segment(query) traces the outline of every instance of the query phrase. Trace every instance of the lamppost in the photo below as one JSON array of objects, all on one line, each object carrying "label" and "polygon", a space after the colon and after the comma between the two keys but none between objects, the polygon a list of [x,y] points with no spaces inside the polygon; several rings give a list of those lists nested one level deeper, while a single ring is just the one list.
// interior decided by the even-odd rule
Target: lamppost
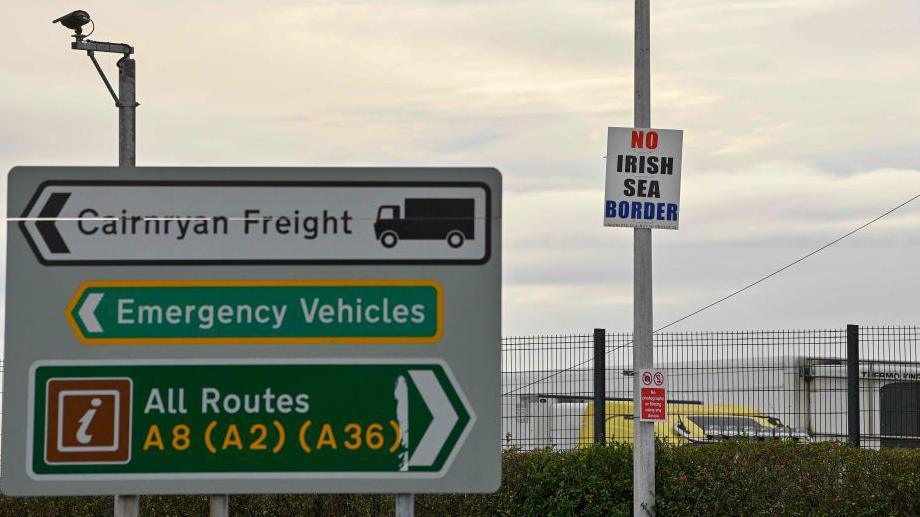
[{"label": "lamppost", "polygon": [[[94,31],[94,24],[89,14],[82,10],[76,10],[52,21],[74,31],[73,37],[75,41],[71,45],[72,49],[86,52],[111,95],[119,112],[119,159],[118,163],[120,167],[134,167],[136,154],[135,121],[136,108],[138,104],[135,99],[135,62],[131,57],[135,49],[128,44],[95,41],[86,39],[89,34],[83,35],[82,28],[91,22]],[[95,56],[95,52],[123,54],[117,62],[119,73],[118,95],[116,94]],[[139,498],[135,495],[117,495],[115,499],[114,512],[115,517],[137,517],[139,512]]]},{"label": "lamppost", "polygon": [[[119,167],[135,167],[136,129],[135,117],[137,104],[135,96],[135,62],[131,57],[134,51],[133,47],[127,44],[96,41],[86,39],[89,34],[84,35],[81,30],[86,24],[93,23],[89,14],[82,10],[76,10],[52,21],[74,31],[73,37],[75,41],[71,45],[72,49],[86,52],[111,95],[119,112]],[[117,62],[119,73],[118,95],[114,90],[97,60],[95,56],[96,52],[123,54]]]}]

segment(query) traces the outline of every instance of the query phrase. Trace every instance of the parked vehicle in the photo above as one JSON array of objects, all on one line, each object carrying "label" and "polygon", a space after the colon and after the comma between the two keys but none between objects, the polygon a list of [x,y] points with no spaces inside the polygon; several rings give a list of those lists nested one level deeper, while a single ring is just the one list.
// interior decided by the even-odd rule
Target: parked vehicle
[{"label": "parked vehicle", "polygon": [[[759,410],[736,404],[705,405],[699,402],[669,403],[667,407],[668,420],[654,423],[656,438],[668,443],[678,445],[711,443],[733,439],[760,440],[789,439],[801,442],[809,437],[804,429],[788,427],[778,418],[764,414]],[[610,442],[632,443],[633,439],[633,402],[613,401],[605,403],[605,437],[610,437]],[[588,403],[581,420],[578,446],[583,447],[594,443],[594,403]]]}]

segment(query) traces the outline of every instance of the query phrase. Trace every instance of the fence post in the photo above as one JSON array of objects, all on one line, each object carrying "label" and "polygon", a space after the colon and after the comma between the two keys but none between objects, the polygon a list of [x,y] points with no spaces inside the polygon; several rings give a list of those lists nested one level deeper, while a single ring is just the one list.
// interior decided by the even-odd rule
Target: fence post
[{"label": "fence post", "polygon": [[605,347],[606,333],[604,328],[594,328],[594,335],[594,440],[596,444],[602,444],[606,443],[605,436],[605,424],[606,386]]},{"label": "fence post", "polygon": [[847,406],[848,414],[848,434],[850,444],[856,447],[860,447],[860,410],[859,387],[859,325],[847,324],[847,354],[848,402]]}]

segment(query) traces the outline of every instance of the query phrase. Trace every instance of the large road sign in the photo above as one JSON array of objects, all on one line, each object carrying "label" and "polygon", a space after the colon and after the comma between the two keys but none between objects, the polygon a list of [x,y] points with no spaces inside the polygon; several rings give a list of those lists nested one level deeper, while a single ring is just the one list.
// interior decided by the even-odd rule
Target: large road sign
[{"label": "large road sign", "polygon": [[43,168],[14,168],[8,180],[7,285],[1,489],[5,495],[64,495],[297,492],[493,492],[500,483],[500,389],[501,181],[492,169]]}]

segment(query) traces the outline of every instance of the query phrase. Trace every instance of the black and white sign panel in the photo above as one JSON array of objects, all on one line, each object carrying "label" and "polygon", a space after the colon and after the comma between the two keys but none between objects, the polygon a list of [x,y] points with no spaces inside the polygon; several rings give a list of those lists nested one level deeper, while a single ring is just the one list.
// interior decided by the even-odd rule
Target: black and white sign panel
[{"label": "black and white sign panel", "polygon": [[680,183],[682,148],[682,130],[609,127],[608,132],[604,218],[604,226],[643,228],[678,229],[680,206]]},{"label": "black and white sign panel", "polygon": [[489,187],[483,183],[374,181],[311,182],[307,181],[48,181],[37,189],[19,224],[38,258],[46,264],[215,263],[483,263],[489,259]]}]

